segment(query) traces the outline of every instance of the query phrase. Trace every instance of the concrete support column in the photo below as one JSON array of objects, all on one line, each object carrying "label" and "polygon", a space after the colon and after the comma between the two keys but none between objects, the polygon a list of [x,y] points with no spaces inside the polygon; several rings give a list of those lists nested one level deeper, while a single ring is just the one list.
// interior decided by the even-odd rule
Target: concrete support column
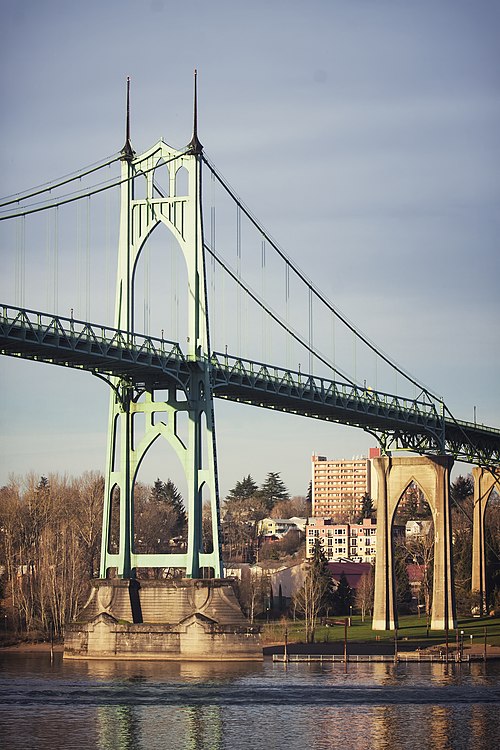
[{"label": "concrete support column", "polygon": [[393,520],[401,497],[410,483],[415,482],[420,486],[432,511],[435,531],[434,566],[434,578],[431,629],[453,629],[456,624],[453,578],[451,521],[449,490],[449,481],[453,458],[446,456],[424,457],[392,457],[384,456],[372,460],[378,479],[377,527],[377,548],[375,575],[374,613],[372,626],[374,630],[384,630],[397,628],[397,609],[396,604],[392,533]]},{"label": "concrete support column", "polygon": [[394,596],[395,587],[391,528],[392,518],[389,509],[389,496],[388,479],[391,467],[391,458],[387,456],[373,458],[373,466],[376,472],[378,482],[376,556],[374,602],[372,629],[377,630],[391,630],[397,628],[397,609],[395,605]]},{"label": "concrete support column", "polygon": [[488,500],[495,485],[500,486],[500,474],[496,474],[491,470],[480,467],[474,467],[472,471],[474,482],[473,540],[472,559],[472,581],[471,588],[473,593],[477,591],[479,602],[479,614],[483,616],[487,611],[486,570],[485,537],[485,514]]},{"label": "concrete support column", "polygon": [[453,464],[453,458],[445,456],[426,459],[432,462],[435,474],[435,491],[433,501],[428,501],[433,512],[435,540],[434,549],[434,573],[431,624],[431,628],[435,630],[454,629],[456,625],[452,549],[451,513],[449,492],[451,468]]}]

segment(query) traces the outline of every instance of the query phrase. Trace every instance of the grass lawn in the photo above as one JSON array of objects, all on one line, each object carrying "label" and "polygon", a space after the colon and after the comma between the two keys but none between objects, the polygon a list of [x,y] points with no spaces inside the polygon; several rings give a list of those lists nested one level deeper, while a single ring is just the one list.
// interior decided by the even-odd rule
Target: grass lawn
[{"label": "grass lawn", "polygon": [[[500,617],[486,617],[480,618],[464,617],[458,619],[458,633],[464,632],[463,639],[465,648],[469,648],[472,642],[476,646],[484,643],[484,633],[486,627],[487,641],[488,645],[500,646]],[[407,641],[422,648],[445,643],[446,636],[445,631],[437,631],[429,630],[427,635],[426,619],[412,616],[400,616],[397,634],[399,643],[403,645]],[[305,642],[305,635],[302,621],[281,620],[264,624],[262,636],[264,643],[284,642],[285,624],[288,631],[288,642],[293,643]],[[363,624],[359,615],[354,615],[351,619],[351,625],[348,629],[348,640],[353,641],[394,641],[395,631],[373,631],[371,627],[371,621],[368,617]],[[315,635],[315,642],[342,641],[344,637],[344,625],[336,625],[330,627],[318,626]],[[448,635],[449,643],[453,644],[456,640],[456,631],[450,630]],[[344,619],[339,617],[338,621]]]}]

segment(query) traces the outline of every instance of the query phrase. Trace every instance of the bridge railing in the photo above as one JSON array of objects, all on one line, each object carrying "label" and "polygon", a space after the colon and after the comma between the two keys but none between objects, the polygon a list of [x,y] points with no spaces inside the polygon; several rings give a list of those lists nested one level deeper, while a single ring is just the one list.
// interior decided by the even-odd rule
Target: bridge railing
[{"label": "bridge railing", "polygon": [[[500,464],[500,429],[457,420],[451,415],[443,402],[423,390],[417,398],[403,397],[340,380],[334,380],[221,353],[215,351],[209,359],[215,396],[324,419],[332,419],[374,431],[378,434],[391,434],[404,448],[418,452],[447,452],[459,459],[487,466]],[[0,305],[0,353],[53,363],[140,382],[150,381],[158,388],[173,384],[185,389],[189,386],[190,373],[197,364],[186,357],[176,342],[121,330],[80,320],[7,305]]]},{"label": "bridge railing", "polygon": [[438,422],[443,420],[444,406],[442,402],[433,400],[426,394],[424,399],[402,397],[343,381],[338,381],[297,371],[272,366],[256,361],[247,360],[224,353],[214,352],[212,356],[212,365],[225,372],[233,379],[241,376],[254,383],[259,380],[274,384],[278,388],[283,387],[299,389],[302,397],[308,392],[315,395],[322,401],[326,401],[332,398],[339,398],[343,400],[355,400],[362,403],[368,407],[379,406],[385,410],[392,409],[410,414],[417,414],[422,417]]},{"label": "bridge railing", "polygon": [[164,361],[173,360],[184,364],[186,360],[182,351],[177,343],[163,339],[125,331],[68,317],[59,316],[17,307],[2,305],[0,309],[0,323],[5,337],[35,344],[54,343],[55,338],[59,346],[63,345],[62,340],[67,341],[67,347],[77,351],[97,345],[102,355],[109,354],[112,349],[133,352],[138,355],[146,353]]}]

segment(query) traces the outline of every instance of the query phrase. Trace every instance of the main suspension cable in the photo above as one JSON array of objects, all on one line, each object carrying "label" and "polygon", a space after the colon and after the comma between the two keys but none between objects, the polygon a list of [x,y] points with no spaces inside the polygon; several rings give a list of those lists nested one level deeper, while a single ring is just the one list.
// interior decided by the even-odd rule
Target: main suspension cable
[{"label": "main suspension cable", "polygon": [[[6,215],[0,215],[0,221],[6,220],[39,212],[45,210],[77,201],[119,186],[127,182],[129,182],[156,169],[156,165],[146,169],[142,169],[138,172],[128,177],[117,179],[108,184],[99,183],[102,187],[95,186],[76,195],[70,194],[70,197],[63,197],[52,202],[48,202],[44,205],[32,207],[27,207],[26,210],[13,212]],[[170,159],[164,162],[166,164],[170,163],[186,155],[190,151],[187,149],[174,156]]]},{"label": "main suspension cable", "polygon": [[335,307],[301,270],[297,268],[291,260],[269,235],[250,211],[217,171],[215,167],[207,158],[204,153],[202,157],[203,161],[216,178],[227,193],[237,204],[249,220],[273,248],[280,257],[291,269],[297,276],[328,309],[371,350],[387,364],[430,398],[441,402],[442,399],[404,370],[379,349],[363,334],[358,331],[354,325],[341,313]]},{"label": "main suspension cable", "polygon": [[35,196],[48,192],[71,182],[82,178],[88,175],[112,164],[122,158],[121,151],[109,157],[103,162],[96,162],[87,167],[83,167],[81,171],[70,173],[51,182],[44,183],[31,189],[10,195],[0,200],[0,207],[2,207],[23,201]]},{"label": "main suspension cable", "polygon": [[213,251],[208,244],[204,241],[204,248],[224,270],[245,292],[260,307],[284,330],[314,357],[324,364],[335,373],[342,376],[348,384],[356,388],[362,387],[351,379],[343,372],[339,369],[334,367],[327,359],[310,348],[306,341],[274,312],[266,305],[264,301],[257,296],[243,281],[236,272],[229,268],[225,262],[217,255]]}]

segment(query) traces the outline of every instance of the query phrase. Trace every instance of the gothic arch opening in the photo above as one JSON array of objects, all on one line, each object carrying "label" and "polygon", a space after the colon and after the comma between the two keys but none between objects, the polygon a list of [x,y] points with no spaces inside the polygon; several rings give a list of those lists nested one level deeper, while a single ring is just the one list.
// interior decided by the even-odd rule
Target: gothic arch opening
[{"label": "gothic arch opening", "polygon": [[175,197],[186,196],[189,194],[189,175],[187,169],[182,166],[176,170],[175,177]]},{"label": "gothic arch opening", "polygon": [[[187,496],[187,485],[182,465],[171,445],[160,435],[154,441],[143,456],[136,474],[134,486],[133,521],[133,552],[137,554],[184,554],[187,548],[187,516],[186,512]],[[161,568],[139,568],[137,575],[142,578],[165,577],[171,572]]]},{"label": "gothic arch opening", "polygon": [[133,282],[134,294],[134,326],[136,331],[175,343],[179,343],[182,351],[186,351],[188,332],[188,287],[186,262],[181,247],[172,233],[165,224],[160,223],[150,234],[141,249],[135,265]]},{"label": "gothic arch opening", "polygon": [[118,554],[120,550],[119,540],[120,536],[120,517],[121,513],[120,504],[120,490],[119,486],[115,484],[112,488],[110,494],[108,537],[107,542],[107,551],[111,554]]},{"label": "gothic arch opening", "polygon": [[169,168],[162,157],[158,162],[153,173],[153,198],[162,198],[170,196],[170,175]]},{"label": "gothic arch opening", "polygon": [[466,476],[459,475],[451,484],[450,489],[453,538],[452,551],[454,567],[454,578],[456,603],[458,614],[469,615],[474,606],[474,596],[472,592],[472,556],[474,501],[473,496],[474,488],[471,474]]},{"label": "gothic arch opening", "polygon": [[486,585],[486,606],[487,612],[500,610],[500,495],[496,489],[492,488],[487,501],[485,512],[484,526],[485,530],[485,563]]},{"label": "gothic arch opening", "polygon": [[434,548],[435,539],[433,514],[422,489],[416,479],[411,479],[398,499],[393,517],[391,535],[394,553],[393,557],[396,605],[399,613],[403,614],[416,613],[420,616],[425,616],[429,624],[431,615],[433,584]]}]

